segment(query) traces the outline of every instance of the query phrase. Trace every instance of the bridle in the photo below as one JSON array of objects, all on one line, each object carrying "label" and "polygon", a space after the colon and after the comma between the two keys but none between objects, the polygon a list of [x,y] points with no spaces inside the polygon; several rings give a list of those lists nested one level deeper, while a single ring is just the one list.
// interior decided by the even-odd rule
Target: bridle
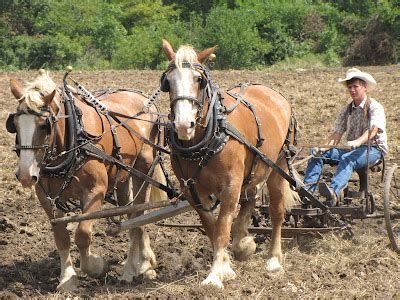
[{"label": "bridle", "polygon": [[[41,118],[45,119],[46,133],[45,141],[48,141],[40,145],[19,145],[17,135],[16,137],[15,150],[19,157],[20,150],[32,150],[45,149],[45,154],[50,146],[49,142],[51,133],[55,123],[56,117],[52,111],[49,106],[44,106],[38,111],[28,108],[24,109],[18,108],[15,113],[9,113],[8,117],[6,121],[6,128],[8,132],[14,134],[14,133],[18,134],[15,126],[14,119],[16,116],[25,115],[34,115]],[[43,157],[44,162],[45,157]]]},{"label": "bridle", "polygon": [[[174,107],[176,102],[180,100],[186,100],[190,101],[197,106],[198,110],[198,114],[201,114],[196,118],[201,120],[202,116],[201,116],[203,109],[206,96],[205,90],[209,95],[209,89],[206,88],[210,86],[210,76],[207,68],[203,66],[203,65],[199,63],[195,63],[183,62],[182,64],[182,68],[187,68],[195,70],[199,72],[201,76],[199,79],[199,87],[202,92],[200,98],[198,98],[191,96],[180,95],[170,100],[170,104],[171,114],[170,118],[173,119],[174,117]],[[161,91],[166,92],[170,92],[170,86],[169,82],[167,78],[167,74],[174,69],[178,67],[176,65],[173,61],[173,63],[169,64],[168,68],[162,75],[160,81],[160,87]]]},{"label": "bridle", "polygon": [[[41,160],[37,162],[41,172],[46,170],[48,161],[53,159],[53,153],[56,147],[56,140],[55,133],[57,125],[57,121],[62,117],[60,115],[62,112],[61,108],[56,115],[49,105],[47,105],[42,107],[38,110],[34,110],[30,108],[22,108],[18,107],[16,113],[9,113],[6,123],[6,128],[9,133],[15,133],[15,145],[14,150],[19,157],[21,150],[44,150]],[[20,145],[18,139],[18,133],[14,122],[14,118],[21,115],[33,115],[40,118],[44,119],[45,124],[40,126],[45,126],[46,135],[44,139],[44,143],[40,145]]]}]

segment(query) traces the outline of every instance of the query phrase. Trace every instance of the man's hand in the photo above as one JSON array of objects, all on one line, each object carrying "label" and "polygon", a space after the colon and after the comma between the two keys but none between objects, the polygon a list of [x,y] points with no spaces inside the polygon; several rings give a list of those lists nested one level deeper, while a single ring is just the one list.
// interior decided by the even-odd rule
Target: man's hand
[{"label": "man's hand", "polygon": [[349,141],[347,142],[347,146],[352,147],[350,148],[355,148],[360,147],[361,143],[359,140],[352,140],[354,141]]}]

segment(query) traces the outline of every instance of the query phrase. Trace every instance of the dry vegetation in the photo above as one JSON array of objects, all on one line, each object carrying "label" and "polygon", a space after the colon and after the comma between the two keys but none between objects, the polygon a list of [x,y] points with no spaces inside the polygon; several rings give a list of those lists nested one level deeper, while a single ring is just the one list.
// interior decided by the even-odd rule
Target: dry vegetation
[{"label": "dry vegetation", "polygon": [[[306,237],[296,240],[285,240],[283,244],[285,274],[271,278],[265,271],[265,260],[267,255],[268,243],[260,243],[254,256],[247,262],[234,262],[237,279],[227,283],[223,291],[208,287],[203,287],[199,284],[207,274],[211,260],[211,249],[208,241],[199,231],[186,229],[171,229],[151,224],[149,228],[152,244],[158,260],[158,277],[154,282],[139,278],[129,285],[120,284],[117,280],[126,248],[127,235],[123,234],[116,238],[107,237],[104,233],[106,221],[99,221],[93,241],[93,249],[107,258],[111,264],[111,270],[106,277],[96,280],[82,276],[78,296],[111,297],[209,297],[294,298],[352,298],[356,297],[381,298],[400,298],[400,257],[389,249],[383,220],[355,221],[353,225],[355,235],[352,239],[345,234],[327,234],[322,239]],[[14,178],[14,169],[16,165],[16,156],[11,150],[15,138],[3,130],[1,135],[0,152],[1,183],[0,212],[0,296],[39,297],[53,298],[59,296],[55,291],[59,273],[59,262],[49,224],[32,191],[23,189]],[[319,142],[331,129],[335,113],[347,100],[344,90],[335,80],[345,74],[345,68],[320,70],[302,70],[283,72],[212,71],[215,81],[224,89],[239,82],[259,82],[281,91],[293,105],[300,125],[300,142]],[[400,71],[398,66],[370,67],[364,69],[373,74],[380,86],[371,94],[382,103],[386,109],[390,145],[389,163],[400,159],[399,117],[400,113]],[[161,71],[103,71],[99,72],[76,72],[73,76],[90,90],[108,87],[135,87],[150,93],[156,88]],[[9,79],[31,80],[35,75],[34,71],[13,73],[0,73],[0,120],[3,125],[8,111],[15,111],[16,103],[9,90]],[[372,188],[381,210],[383,186],[379,181],[378,175],[372,179]],[[199,223],[196,217],[192,212],[175,218],[173,222]],[[165,96],[158,102],[165,112],[168,107]],[[52,77],[61,84],[62,72],[55,72]],[[77,261],[78,251],[73,246],[72,255]]]}]

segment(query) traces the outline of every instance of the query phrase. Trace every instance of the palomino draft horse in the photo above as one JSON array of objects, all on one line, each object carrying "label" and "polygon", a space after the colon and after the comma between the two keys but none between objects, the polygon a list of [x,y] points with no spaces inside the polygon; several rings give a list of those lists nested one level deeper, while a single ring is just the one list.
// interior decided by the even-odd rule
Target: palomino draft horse
[{"label": "palomino draft horse", "polygon": [[[255,252],[256,245],[253,237],[249,235],[248,228],[253,210],[262,185],[266,182],[270,198],[270,213],[273,224],[272,242],[266,268],[268,272],[278,272],[282,270],[281,235],[281,227],[284,217],[284,211],[299,199],[297,193],[293,192],[287,181],[261,161],[258,151],[282,168],[287,169],[286,161],[282,155],[282,148],[289,139],[288,131],[291,123],[292,113],[290,105],[282,95],[267,87],[260,85],[239,86],[222,93],[212,81],[207,69],[201,64],[216,48],[209,48],[197,54],[191,46],[181,46],[176,53],[168,42],[163,40],[163,49],[171,64],[161,77],[161,91],[169,92],[171,111],[171,127],[169,137],[172,151],[171,162],[184,194],[198,213],[205,231],[211,242],[214,254],[210,274],[201,284],[211,284],[223,289],[223,282],[236,276],[230,265],[230,258],[226,251],[229,241],[232,226],[232,248],[234,256],[237,260],[245,260]],[[220,202],[220,208],[217,219],[211,211]],[[234,219],[239,201],[240,210],[235,220]]]},{"label": "palomino draft horse", "polygon": [[[19,162],[16,172],[16,177],[24,187],[35,186],[36,194],[49,219],[63,216],[67,202],[73,199],[80,204],[83,213],[89,213],[100,209],[103,201],[108,193],[112,195],[116,190],[116,198],[120,206],[130,202],[141,203],[151,200],[159,200],[164,197],[164,192],[156,188],[152,189],[140,179],[117,167],[102,157],[101,153],[110,156],[114,155],[124,163],[147,174],[154,158],[154,151],[151,145],[144,143],[143,138],[155,143],[159,130],[154,126],[155,114],[142,114],[141,118],[146,121],[130,119],[123,119],[124,126],[113,118],[99,112],[98,108],[88,105],[78,94],[58,90],[54,82],[44,70],[40,70],[37,78],[23,89],[17,80],[11,79],[10,84],[11,90],[18,102],[17,112],[9,115],[7,122],[8,131],[16,134],[16,149],[19,156]],[[121,279],[129,282],[136,276],[141,274],[149,278],[154,278],[156,274],[154,269],[156,264],[155,256],[150,246],[149,238],[143,227],[130,230],[130,246]],[[92,253],[90,249],[93,220],[79,222],[75,232],[75,241],[80,253],[80,270],[93,277],[99,277],[107,271],[107,264],[103,258]],[[70,291],[77,288],[78,280],[70,254],[70,237],[65,224],[53,225],[54,238],[61,261],[60,281],[57,289],[61,291]],[[115,112],[125,116],[133,116],[141,112],[147,98],[138,92],[125,90],[112,93],[101,96],[102,107],[106,106],[110,112]],[[99,150],[99,158],[89,154],[78,145],[90,145]],[[156,167],[154,177],[163,182],[163,174],[160,167]],[[155,106],[150,106],[148,111],[156,113]],[[80,142],[76,139],[86,139],[86,143]]]}]

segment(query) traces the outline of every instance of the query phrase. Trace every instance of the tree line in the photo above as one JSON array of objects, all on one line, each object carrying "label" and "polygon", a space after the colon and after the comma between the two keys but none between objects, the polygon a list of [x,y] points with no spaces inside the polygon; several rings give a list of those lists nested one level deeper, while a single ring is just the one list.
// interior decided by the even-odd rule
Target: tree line
[{"label": "tree line", "polygon": [[161,51],[161,40],[166,37],[174,47],[189,43],[199,50],[219,44],[215,69],[255,69],[273,65],[292,58],[305,59],[312,57],[326,66],[337,65],[381,65],[398,63],[400,48],[398,43],[400,35],[400,0],[210,0],[1,0],[0,5],[0,70],[36,69],[40,68],[61,69],[70,64],[79,69],[163,69],[166,65],[165,57]]}]

